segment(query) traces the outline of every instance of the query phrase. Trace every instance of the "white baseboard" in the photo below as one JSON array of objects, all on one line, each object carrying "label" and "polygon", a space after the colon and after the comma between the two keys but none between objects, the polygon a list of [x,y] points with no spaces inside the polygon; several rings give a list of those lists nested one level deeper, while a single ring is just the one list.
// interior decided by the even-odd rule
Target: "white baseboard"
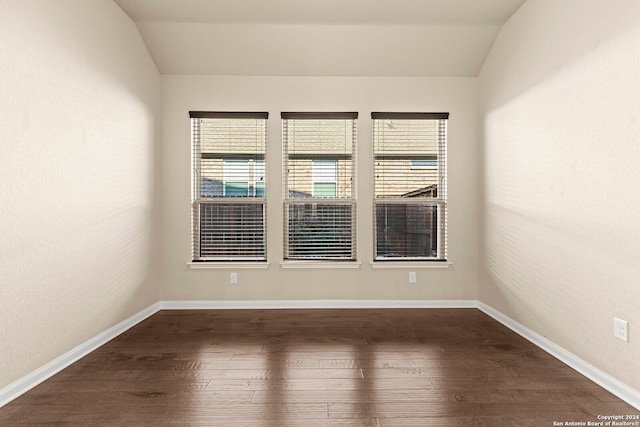
[{"label": "white baseboard", "polygon": [[397,308],[477,308],[477,300],[262,300],[246,301],[242,300],[220,301],[209,300],[185,301],[180,300],[176,301],[161,301],[161,309],[173,310],[180,309],[263,309],[357,309]]},{"label": "white baseboard", "polygon": [[477,302],[477,308],[486,314],[521,336],[575,370],[637,409],[640,409],[640,392],[623,383],[590,364],[563,348],[555,344],[544,337],[526,327],[514,320],[482,302]]},{"label": "white baseboard", "polygon": [[160,303],[156,303],[143,310],[74,348],[32,372],[17,380],[0,390],[0,408],[33,388],[88,354],[155,313],[160,309]]},{"label": "white baseboard", "polygon": [[640,392],[619,381],[564,349],[489,306],[476,300],[305,300],[215,301],[160,301],[143,310],[14,382],[0,390],[0,408],[101,346],[160,310],[235,309],[304,309],[341,308],[345,309],[382,308],[477,308],[505,326],[626,402],[640,410]]}]

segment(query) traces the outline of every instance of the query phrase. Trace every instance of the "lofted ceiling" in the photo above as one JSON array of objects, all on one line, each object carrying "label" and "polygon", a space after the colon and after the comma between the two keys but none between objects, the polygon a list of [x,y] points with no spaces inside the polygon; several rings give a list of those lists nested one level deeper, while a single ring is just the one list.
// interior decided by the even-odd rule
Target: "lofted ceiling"
[{"label": "lofted ceiling", "polygon": [[114,0],[134,21],[161,74],[262,75],[301,76],[476,76],[502,26],[526,0]]}]

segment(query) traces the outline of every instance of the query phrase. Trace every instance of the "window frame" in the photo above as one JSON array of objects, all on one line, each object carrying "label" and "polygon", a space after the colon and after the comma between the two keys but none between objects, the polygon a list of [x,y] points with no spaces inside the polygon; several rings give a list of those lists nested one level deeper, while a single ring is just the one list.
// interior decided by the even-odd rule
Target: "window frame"
[{"label": "window frame", "polygon": [[[268,112],[233,112],[189,111],[191,127],[191,179],[192,183],[191,202],[192,251],[190,265],[201,265],[209,263],[248,263],[248,265],[266,263],[267,257],[266,187],[260,197],[257,193],[256,165],[262,162],[261,170],[264,178],[262,182],[266,184],[264,175],[266,169],[267,131]],[[250,153],[242,153],[226,152],[222,149],[219,153],[202,153],[202,120],[209,119],[240,120],[255,119],[260,131],[256,135],[256,141],[260,141],[261,146]],[[231,225],[236,241],[240,241],[239,254],[234,254],[235,248],[211,245],[207,250],[214,252],[218,249],[221,253],[215,256],[204,255],[203,246],[204,233],[203,228],[203,209],[222,209],[226,211],[240,211],[240,224]],[[227,195],[227,182],[236,182],[227,180],[228,175],[225,169],[227,161],[247,161],[247,195]],[[211,195],[203,195],[203,183],[204,174],[202,162],[205,159],[220,161],[220,166],[211,170],[219,172],[218,190],[214,190]],[[227,226],[225,221],[230,218],[216,216],[213,227],[219,218],[223,228]],[[222,241],[228,238],[224,231],[218,234],[217,240]],[[241,219],[245,213],[249,215],[249,228]],[[252,241],[259,242],[252,246]],[[243,249],[247,252],[242,254]],[[197,120],[201,121],[196,125]]]},{"label": "window frame", "polygon": [[[449,113],[415,113],[393,112],[371,112],[373,134],[372,144],[373,148],[372,163],[374,183],[372,210],[373,222],[373,264],[381,265],[385,264],[421,262],[435,262],[448,263],[447,184],[447,160],[448,138],[447,132]],[[427,185],[420,189],[409,191],[402,195],[388,196],[379,194],[375,181],[379,178],[376,164],[379,158],[384,158],[385,154],[379,149],[379,125],[378,120],[437,120],[437,155],[411,155],[408,150],[403,154],[396,154],[398,159],[404,159],[410,163],[409,170],[418,171],[437,171],[436,185]],[[431,256],[386,255],[382,257],[379,253],[378,218],[378,208],[382,206],[395,206],[395,210],[402,205],[405,209],[426,210],[434,209],[436,213],[424,214],[433,228],[430,235],[432,240],[435,229],[437,242],[428,247],[436,246],[436,254]],[[414,162],[434,162],[435,165],[419,165]],[[388,231],[385,226],[385,236]],[[418,195],[419,190],[422,196]]]},{"label": "window frame", "polygon": [[[357,257],[356,182],[357,148],[357,112],[281,112],[282,132],[283,161],[282,165],[283,187],[283,264],[300,263],[357,263]],[[309,165],[309,180],[311,191],[306,195],[299,191],[295,185],[290,184],[295,181],[290,178],[291,162],[298,158],[296,153],[290,156],[292,139],[289,134],[291,126],[297,120],[345,120],[345,127],[349,127],[350,137],[350,152],[335,157],[325,152],[316,154],[318,158],[306,157],[311,161]],[[297,250],[308,249],[304,246],[297,246],[290,243],[296,239],[296,235],[290,232],[291,215],[297,215],[299,210],[308,210],[312,216],[317,212],[325,213],[335,209],[337,220],[349,218],[349,256],[334,255],[336,256],[309,252],[313,255],[303,256],[294,252]],[[313,164],[314,160],[335,162],[335,197],[317,197],[314,193],[314,172]],[[349,177],[348,184],[348,196],[341,195],[340,182],[340,173],[344,173]],[[347,170],[342,170],[340,163],[341,156],[346,156],[350,164],[347,174]],[[327,247],[337,253],[342,246],[338,243],[334,247],[330,242]],[[336,228],[337,235],[331,235],[336,242],[342,241],[344,237],[340,237],[340,230]],[[349,211],[347,217],[339,213]]]}]

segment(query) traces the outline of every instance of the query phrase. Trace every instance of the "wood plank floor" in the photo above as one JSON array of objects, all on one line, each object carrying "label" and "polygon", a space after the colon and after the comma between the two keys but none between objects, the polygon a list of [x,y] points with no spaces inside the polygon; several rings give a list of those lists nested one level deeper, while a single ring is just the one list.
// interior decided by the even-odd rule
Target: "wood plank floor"
[{"label": "wood plank floor", "polygon": [[87,425],[301,426],[552,426],[554,421],[598,421],[597,415],[638,414],[639,412],[476,309],[416,309],[340,310],[239,310],[161,311],[4,407],[0,409],[0,425],[50,424]]}]

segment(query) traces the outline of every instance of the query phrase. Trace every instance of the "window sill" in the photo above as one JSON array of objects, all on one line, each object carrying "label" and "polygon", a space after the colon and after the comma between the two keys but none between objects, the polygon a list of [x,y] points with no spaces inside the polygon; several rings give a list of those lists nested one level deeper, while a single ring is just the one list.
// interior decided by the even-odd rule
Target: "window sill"
[{"label": "window sill", "polygon": [[335,261],[284,261],[280,263],[281,268],[286,269],[359,269],[362,263],[355,261],[347,261],[343,262]]},{"label": "window sill", "polygon": [[187,262],[188,267],[193,270],[210,269],[268,269],[271,263],[267,262],[226,262]]},{"label": "window sill", "polygon": [[369,263],[373,269],[389,269],[398,268],[421,269],[448,269],[454,264],[450,262],[432,261],[373,261]]}]

